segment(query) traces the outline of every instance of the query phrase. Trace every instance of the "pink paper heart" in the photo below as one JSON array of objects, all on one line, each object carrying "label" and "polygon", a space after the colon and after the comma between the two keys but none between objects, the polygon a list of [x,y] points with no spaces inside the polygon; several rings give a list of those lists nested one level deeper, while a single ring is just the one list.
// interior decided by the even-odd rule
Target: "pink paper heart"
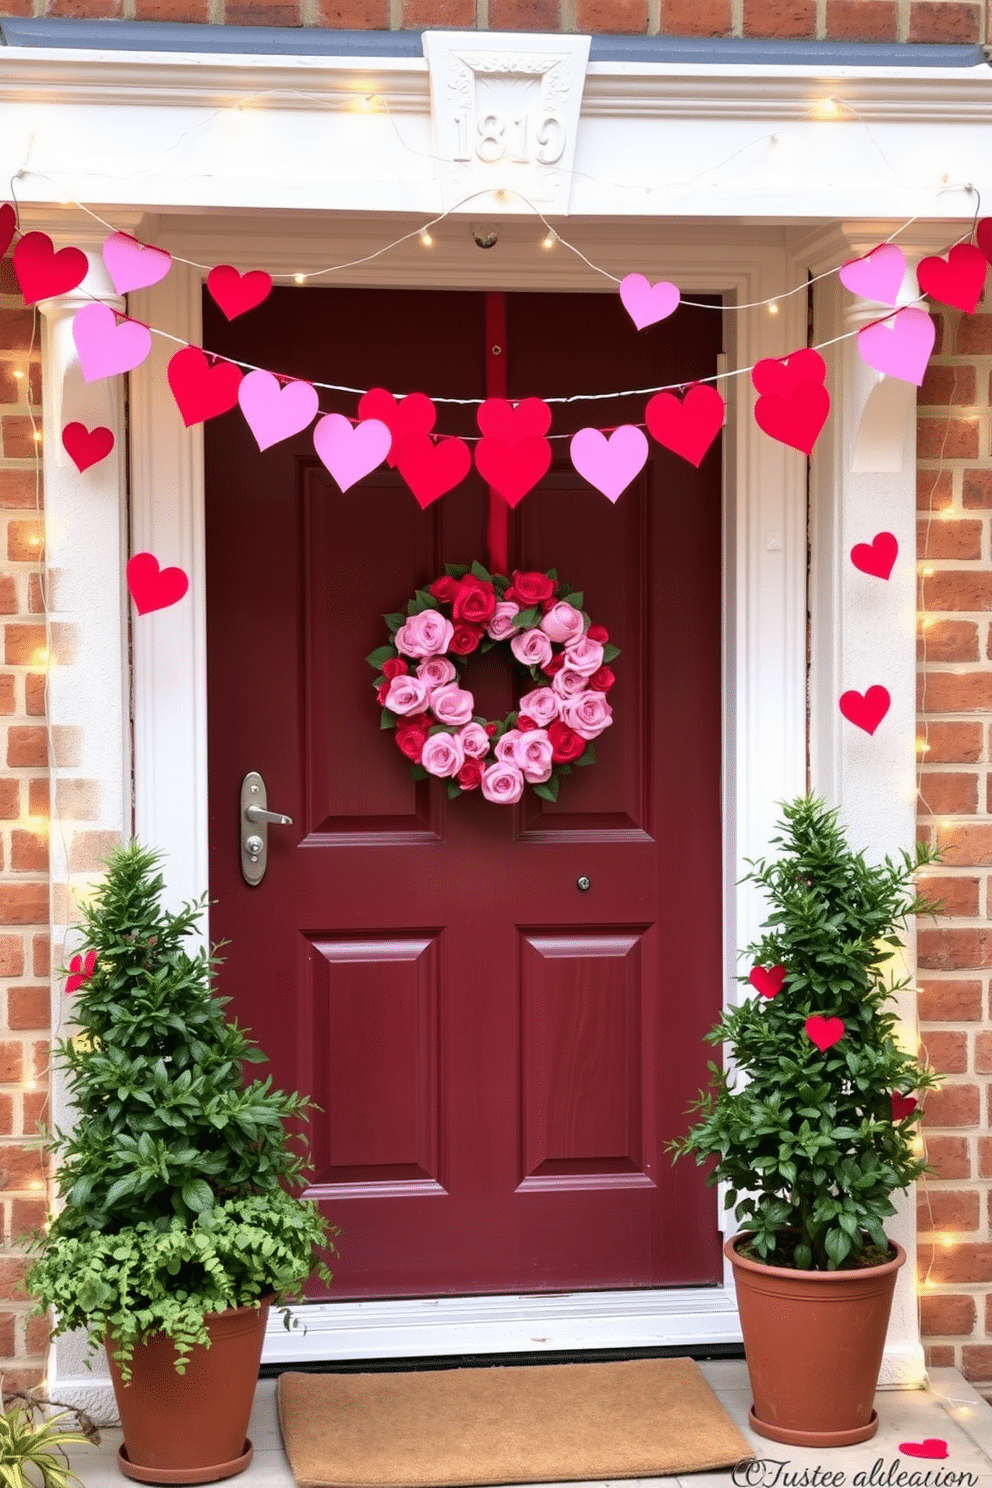
[{"label": "pink paper heart", "polygon": [[698,468],[722,428],[726,406],[721,394],[709,384],[690,385],[681,402],[675,394],[665,391],[652,396],[645,409],[645,419],[649,432],[656,441]]},{"label": "pink paper heart", "polygon": [[92,949],[87,951],[85,955],[79,954],[73,956],[69,963],[69,972],[65,985],[65,993],[71,994],[92,977],[96,966],[97,958],[97,952]]},{"label": "pink paper heart", "polygon": [[62,432],[62,444],[80,472],[105,459],[113,450],[115,439],[112,431],[102,425],[89,430],[82,423],[74,422],[67,425]]},{"label": "pink paper heart", "polygon": [[805,1020],[805,1032],[810,1039],[822,1052],[831,1047],[843,1037],[845,1030],[843,1020],[838,1017],[825,1018],[820,1015],[812,1015]]},{"label": "pink paper heart", "polygon": [[104,261],[118,294],[124,294],[130,291],[152,286],[166,277],[172,265],[172,256],[165,250],[144,244],[127,233],[117,232],[108,237],[103,245],[102,254]]},{"label": "pink paper heart", "polygon": [[319,409],[319,395],[312,385],[304,381],[290,381],[284,385],[270,372],[257,368],[243,377],[238,388],[238,403],[261,451],[304,430],[312,421]]},{"label": "pink paper heart", "polygon": [[943,1439],[929,1438],[919,1442],[904,1442],[899,1444],[899,1451],[904,1454],[919,1458],[945,1459],[949,1455],[947,1442]]},{"label": "pink paper heart", "polygon": [[188,575],[179,567],[169,567],[161,570],[158,561],[150,552],[141,552],[131,558],[126,567],[127,586],[140,616],[174,604],[186,594],[189,584]]},{"label": "pink paper heart", "polygon": [[749,982],[761,995],[769,999],[773,998],[780,991],[787,973],[787,968],[781,963],[768,970],[760,965],[754,967],[749,974]]},{"label": "pink paper heart", "polygon": [[545,436],[552,422],[551,408],[540,398],[532,397],[515,404],[501,398],[488,398],[480,406],[477,412],[478,427],[483,435],[502,439],[508,444],[514,444],[528,435]]},{"label": "pink paper heart", "polygon": [[843,716],[858,727],[872,735],[889,710],[891,700],[889,692],[884,686],[875,685],[868,688],[864,695],[854,690],[847,691],[841,697],[838,705]]},{"label": "pink paper heart", "polygon": [[551,464],[551,447],[549,441],[537,435],[528,435],[510,444],[500,438],[485,436],[478,441],[475,454],[476,466],[483,478],[512,508],[517,506],[524,496],[543,478]]},{"label": "pink paper heart", "polygon": [[830,399],[826,388],[817,382],[803,382],[795,386],[787,397],[774,394],[765,394],[759,397],[755,405],[754,416],[759,427],[771,437],[809,455],[829,413]]},{"label": "pink paper heart", "polygon": [[139,323],[119,318],[109,306],[93,302],[79,310],[73,318],[72,331],[85,381],[89,382],[133,370],[150,355],[152,344],[151,330]]},{"label": "pink paper heart", "polygon": [[186,427],[227,412],[238,404],[238,390],[243,377],[241,369],[233,363],[220,360],[211,365],[201,348],[188,346],[178,351],[169,361],[167,375],[170,387]]},{"label": "pink paper heart", "polygon": [[398,441],[394,434],[392,449],[393,462],[423,510],[464,479],[471,467],[472,459],[468,445],[460,438],[442,438],[436,444],[427,432],[413,431],[402,436]]},{"label": "pink paper heart", "polygon": [[14,269],[26,304],[30,305],[43,299],[66,293],[79,285],[88,273],[89,265],[85,253],[72,246],[56,251],[50,238],[42,232],[30,232],[20,238],[14,249],[13,256]]},{"label": "pink paper heart", "polygon": [[399,441],[409,433],[431,434],[436,418],[436,410],[430,399],[422,393],[414,393],[397,400],[390,392],[381,388],[374,388],[365,393],[359,400],[358,411],[359,420],[376,419],[386,424],[392,434],[392,444],[387,460],[390,466],[397,465],[397,449]]},{"label": "pink paper heart", "polygon": [[903,1095],[899,1092],[892,1092],[890,1098],[892,1118],[894,1122],[898,1123],[904,1120],[915,1111],[918,1103],[915,1097]]},{"label": "pink paper heart", "polygon": [[936,256],[924,258],[917,267],[917,279],[921,292],[969,314],[974,312],[982,292],[988,268],[986,257],[981,249],[970,243],[960,243],[950,249],[946,259]]},{"label": "pink paper heart", "polygon": [[918,386],[922,384],[935,338],[935,324],[925,311],[915,308],[905,308],[890,319],[872,323],[861,330],[857,335],[858,349],[863,361],[872,368],[897,379],[913,383]]},{"label": "pink paper heart", "polygon": [[845,262],[838,271],[839,280],[850,292],[862,298],[871,299],[890,305],[895,305],[906,271],[906,259],[901,249],[894,244],[881,244],[863,257]]},{"label": "pink paper heart", "polygon": [[826,365],[819,353],[811,348],[803,348],[786,357],[779,359],[766,358],[759,360],[752,369],[751,376],[753,385],[759,394],[773,394],[788,399],[798,386],[805,383],[823,384],[826,376]]},{"label": "pink paper heart", "polygon": [[646,465],[649,451],[647,438],[641,430],[633,425],[623,425],[614,430],[608,438],[596,428],[583,428],[576,433],[570,442],[570,456],[575,469],[582,477],[614,503]]},{"label": "pink paper heart", "polygon": [[680,303],[680,291],[675,285],[667,281],[660,281],[652,285],[644,275],[633,273],[624,277],[619,286],[620,297],[625,308],[638,329],[665,319],[673,313]]},{"label": "pink paper heart", "polygon": [[4,202],[0,207],[0,259],[4,256],[12,240],[16,227],[16,214],[12,205]]},{"label": "pink paper heart", "polygon": [[314,445],[319,458],[344,493],[383,462],[388,454],[392,440],[389,429],[382,421],[373,419],[362,420],[355,427],[344,415],[333,413],[320,418],[314,430]]},{"label": "pink paper heart", "polygon": [[851,560],[855,567],[865,573],[885,580],[889,578],[898,553],[898,542],[894,535],[888,532],[880,532],[875,535],[870,544],[866,543],[855,544],[850,553]]},{"label": "pink paper heart", "polygon": [[985,218],[978,221],[975,232],[976,243],[988,261],[992,264],[992,218]]},{"label": "pink paper heart", "polygon": [[220,265],[210,270],[206,282],[208,291],[225,316],[230,321],[263,302],[272,291],[272,278],[267,272],[260,270],[249,271],[243,275],[231,265]]}]

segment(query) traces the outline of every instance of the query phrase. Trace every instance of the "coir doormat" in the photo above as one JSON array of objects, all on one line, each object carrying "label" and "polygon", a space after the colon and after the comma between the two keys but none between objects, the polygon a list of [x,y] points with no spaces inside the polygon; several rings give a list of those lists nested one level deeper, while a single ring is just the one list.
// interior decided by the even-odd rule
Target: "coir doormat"
[{"label": "coir doormat", "polygon": [[299,1488],[415,1488],[654,1477],[725,1468],[755,1455],[690,1358],[605,1363],[476,1368],[415,1372],[318,1374],[283,1372],[277,1386],[279,1421],[290,1466]]}]

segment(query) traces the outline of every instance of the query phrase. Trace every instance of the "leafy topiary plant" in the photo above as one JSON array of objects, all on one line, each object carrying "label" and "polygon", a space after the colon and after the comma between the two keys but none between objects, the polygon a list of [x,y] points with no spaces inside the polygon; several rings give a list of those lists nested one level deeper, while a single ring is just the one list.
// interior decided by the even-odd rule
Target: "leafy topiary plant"
[{"label": "leafy topiary plant", "polygon": [[229,999],[214,995],[211,986],[217,959],[203,947],[191,955],[185,944],[205,911],[205,900],[170,914],[161,907],[160,855],[133,842],[110,855],[106,878],[82,912],[88,952],[73,961],[78,1035],[54,1045],[79,1116],[71,1134],[55,1128],[47,1145],[62,1157],[57,1178],[62,1210],[31,1243],[38,1256],[25,1280],[41,1311],[52,1305],[58,1314],[53,1337],[69,1328],[86,1327],[92,1351],[109,1331],[125,1382],[136,1341],[157,1332],[175,1339],[177,1372],[194,1344],[208,1342],[204,1315],[257,1302],[266,1293],[281,1303],[312,1273],[332,1280],[321,1253],[333,1250],[329,1227],[314,1205],[287,1191],[304,1185],[304,1157],[293,1149],[283,1121],[307,1117],[308,1098],[271,1090],[271,1078],[242,1083],[243,1065],[266,1057],[222,1011]]},{"label": "leafy topiary plant", "polygon": [[746,949],[755,966],[748,978],[760,994],[727,1011],[706,1041],[729,1046],[730,1069],[710,1063],[710,1086],[689,1109],[699,1118],[685,1137],[670,1144],[673,1155],[713,1161],[706,1181],[727,1183],[726,1202],[749,1237],[741,1252],[769,1264],[821,1271],[875,1264],[890,1255],[882,1220],[895,1212],[890,1197],[927,1169],[917,1145],[918,1092],[936,1086],[936,1076],[899,1045],[890,999],[909,982],[892,978],[890,962],[908,917],[937,907],[914,893],[913,878],[919,869],[939,858],[926,844],[874,867],[849,847],[834,810],[809,795],[784,806],[776,860],[751,862],[745,880],[761,885],[770,907],[761,936]]}]

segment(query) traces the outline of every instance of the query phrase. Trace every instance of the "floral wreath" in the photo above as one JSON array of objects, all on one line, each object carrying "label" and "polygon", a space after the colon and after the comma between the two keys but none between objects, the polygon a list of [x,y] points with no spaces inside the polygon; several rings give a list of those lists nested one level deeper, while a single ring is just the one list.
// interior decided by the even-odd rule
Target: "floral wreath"
[{"label": "floral wreath", "polygon": [[[449,798],[479,788],[486,799],[499,805],[518,802],[527,783],[542,799],[557,800],[560,776],[596,761],[594,741],[613,720],[607,694],[616,680],[608,664],[619,654],[604,627],[592,624],[583,609],[583,595],[559,581],[556,570],[492,575],[477,561],[470,566],[445,565],[445,574],[414,595],[403,611],[383,616],[393,639],[366,657],[378,674],[374,684],[382,711],[381,728],[395,730],[395,744],[410,763],[415,780],[433,776],[446,779]],[[506,644],[535,684],[503,720],[491,721],[476,713],[473,693],[458,684],[469,656]]]}]

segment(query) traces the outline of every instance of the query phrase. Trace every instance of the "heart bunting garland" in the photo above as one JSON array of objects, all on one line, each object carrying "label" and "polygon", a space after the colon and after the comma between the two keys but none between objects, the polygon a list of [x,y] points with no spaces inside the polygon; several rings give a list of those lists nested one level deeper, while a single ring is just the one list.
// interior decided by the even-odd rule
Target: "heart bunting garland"
[{"label": "heart bunting garland", "polygon": [[104,261],[118,294],[152,286],[164,279],[172,267],[172,256],[165,250],[146,245],[125,232],[117,232],[108,237],[103,245],[102,254]]},{"label": "heart bunting garland", "polygon": [[916,1097],[906,1095],[895,1091],[890,1094],[891,1115],[894,1122],[901,1122],[911,1115],[916,1109],[918,1103]]},{"label": "heart bunting garland", "polygon": [[907,264],[902,250],[892,243],[880,245],[863,257],[844,263],[837,272],[840,282],[852,293],[862,298],[871,299],[890,305],[895,305],[905,275]]},{"label": "heart bunting garland", "polygon": [[319,408],[319,396],[312,384],[302,381],[289,381],[284,385],[271,373],[257,368],[244,376],[238,386],[237,395],[241,410],[261,452],[302,431],[314,420]]},{"label": "heart bunting garland", "polygon": [[89,265],[85,253],[74,247],[66,247],[57,251],[48,235],[42,232],[30,232],[21,237],[14,248],[13,257],[14,270],[26,305],[32,305],[43,299],[67,293],[80,285],[88,273]]},{"label": "heart bunting garland", "polygon": [[883,685],[874,685],[869,687],[863,695],[855,690],[849,690],[842,695],[839,701],[840,711],[846,719],[872,736],[889,710],[891,701],[889,691]]},{"label": "heart bunting garland", "polygon": [[272,291],[272,278],[267,272],[259,270],[249,271],[243,275],[235,268],[229,265],[220,265],[210,270],[206,279],[207,290],[226,318],[231,321],[262,303]]},{"label": "heart bunting garland", "polygon": [[106,458],[114,448],[115,440],[113,432],[104,426],[99,426],[89,431],[81,422],[72,422],[62,430],[62,442],[65,449],[81,473]]},{"label": "heart bunting garland", "polygon": [[410,433],[431,434],[436,420],[436,410],[431,400],[424,394],[416,392],[396,399],[393,394],[382,388],[374,388],[365,393],[360,399],[358,407],[358,417],[360,421],[375,419],[385,424],[390,431],[392,438],[392,446],[387,457],[390,466],[396,465],[398,444],[404,436]]},{"label": "heart bunting garland", "polygon": [[12,205],[4,202],[0,207],[0,259],[4,256],[13,238],[17,223],[16,214]]},{"label": "heart bunting garland", "polygon": [[127,586],[140,616],[175,604],[186,594],[189,584],[188,576],[181,568],[173,567],[161,569],[158,560],[149,552],[140,552],[132,557],[126,565]]},{"label": "heart bunting garland", "polygon": [[850,553],[851,560],[855,567],[866,574],[886,580],[890,577],[898,554],[898,542],[893,534],[886,531],[877,533],[870,543],[855,544]]},{"label": "heart bunting garland", "polygon": [[645,408],[645,419],[649,433],[660,444],[698,468],[723,426],[726,407],[723,396],[709,384],[690,384],[681,401],[673,392],[663,391],[653,396]]},{"label": "heart bunting garland", "polygon": [[595,428],[585,428],[577,432],[570,441],[570,456],[574,467],[581,476],[614,503],[645,466],[649,451],[647,438],[640,429],[632,425],[624,425],[614,430],[608,437]]},{"label": "heart bunting garland", "polygon": [[805,1031],[809,1039],[823,1052],[838,1042],[845,1035],[845,1025],[840,1017],[831,1017],[827,1018],[814,1014],[805,1020]]},{"label": "heart bunting garland", "polygon": [[367,419],[353,425],[344,415],[333,413],[320,418],[314,430],[314,446],[319,458],[338,485],[343,493],[376,468],[387,458],[393,439],[388,428],[381,420]]},{"label": "heart bunting garland", "polygon": [[528,436],[542,437],[547,434],[552,422],[552,412],[547,403],[535,396],[515,403],[502,398],[491,397],[482,402],[477,412],[477,422],[482,436],[502,439],[509,444],[513,444]]},{"label": "heart bunting garland", "polygon": [[934,256],[924,258],[918,265],[917,276],[920,292],[969,314],[973,313],[981,296],[989,264],[982,250],[971,243],[962,243],[950,248],[946,258]]},{"label": "heart bunting garland", "polygon": [[110,306],[95,302],[81,308],[73,318],[72,333],[77,349],[84,379],[87,383],[133,370],[149,356],[152,346],[152,334],[146,326],[119,316]]},{"label": "heart bunting garland", "polygon": [[753,967],[749,975],[749,982],[761,995],[768,999],[774,998],[781,989],[787,974],[787,969],[783,964],[779,964],[769,969],[759,965]]},{"label": "heart bunting garland", "polygon": [[667,281],[660,281],[652,285],[644,275],[633,273],[624,277],[619,286],[620,299],[638,330],[665,319],[673,313],[680,303],[680,291],[675,285]]},{"label": "heart bunting garland", "polygon": [[244,375],[239,367],[230,362],[219,360],[211,364],[202,350],[194,346],[187,346],[176,353],[168,363],[167,376],[170,387],[186,427],[227,412],[238,405],[238,390]]},{"label": "heart bunting garland", "polygon": [[935,341],[936,329],[933,321],[924,310],[910,307],[897,312],[894,317],[872,323],[858,332],[857,340],[859,353],[868,366],[889,376],[921,386]]},{"label": "heart bunting garland", "polygon": [[806,347],[782,359],[761,359],[751,372],[752,383],[759,394],[754,410],[755,420],[760,428],[771,437],[809,456],[829,413],[830,399],[824,384],[827,366],[816,351]]},{"label": "heart bunting garland", "polygon": [[393,441],[391,455],[396,468],[413,493],[421,508],[425,509],[463,480],[471,468],[472,458],[468,445],[457,437],[441,438],[436,443],[429,433],[414,430]]},{"label": "heart bunting garland", "polygon": [[988,262],[992,265],[992,218],[984,218],[977,223],[975,231],[976,243]]}]

